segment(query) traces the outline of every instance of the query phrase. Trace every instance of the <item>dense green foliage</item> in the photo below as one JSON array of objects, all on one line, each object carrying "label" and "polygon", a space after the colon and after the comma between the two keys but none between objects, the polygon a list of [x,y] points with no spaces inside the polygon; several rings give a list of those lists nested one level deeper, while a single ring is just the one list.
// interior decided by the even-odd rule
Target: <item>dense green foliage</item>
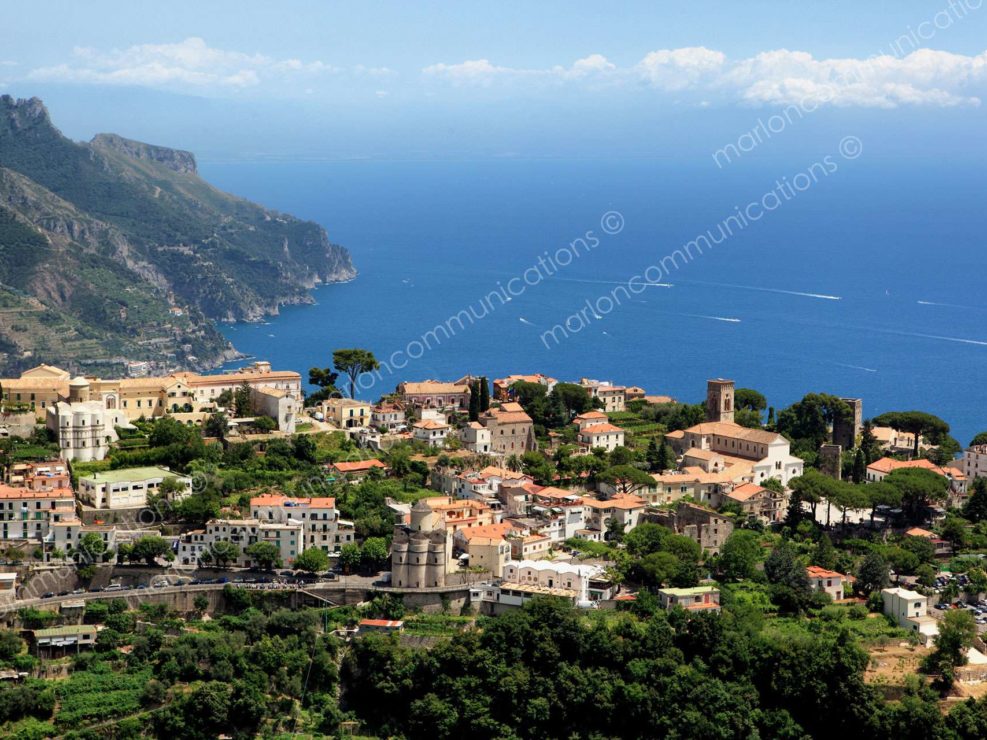
[{"label": "dense green foliage", "polygon": [[987,721],[987,702],[965,705],[943,719],[927,694],[917,693],[899,703],[885,704],[874,689],[862,682],[867,659],[843,621],[821,622],[817,632],[762,632],[756,619],[705,614],[689,619],[677,612],[669,615],[639,603],[637,613],[588,621],[562,602],[534,601],[525,608],[486,623],[482,632],[467,632],[429,651],[411,651],[388,637],[373,637],[355,642],[343,662],[344,707],[353,710],[375,733],[419,738],[480,737],[707,737],[916,737],[910,729],[918,722],[947,738],[974,738]]}]

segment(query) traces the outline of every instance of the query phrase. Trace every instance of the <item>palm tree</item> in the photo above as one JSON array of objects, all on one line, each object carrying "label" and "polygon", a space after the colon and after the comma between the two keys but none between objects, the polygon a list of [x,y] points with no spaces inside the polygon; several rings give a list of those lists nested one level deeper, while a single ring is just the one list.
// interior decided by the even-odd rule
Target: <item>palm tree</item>
[{"label": "palm tree", "polygon": [[513,472],[517,472],[521,470],[523,466],[521,458],[517,454],[512,454],[506,458],[505,463],[506,467]]}]

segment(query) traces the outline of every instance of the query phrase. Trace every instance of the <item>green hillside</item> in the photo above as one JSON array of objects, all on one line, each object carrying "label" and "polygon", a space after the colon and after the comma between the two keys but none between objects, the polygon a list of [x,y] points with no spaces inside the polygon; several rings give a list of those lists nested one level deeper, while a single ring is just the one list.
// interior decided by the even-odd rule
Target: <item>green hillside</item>
[{"label": "green hillside", "polygon": [[[83,359],[152,359],[176,366],[209,366],[232,352],[212,323],[216,320],[255,320],[277,312],[280,305],[310,302],[309,288],[320,283],[351,279],[355,274],[347,250],[330,243],[322,227],[282,214],[217,190],[199,177],[192,154],[101,133],[88,143],[72,142],[53,126],[41,101],[0,97],[0,286],[6,306],[0,318],[0,371],[9,372],[41,360],[64,364]],[[88,357],[71,350],[72,341],[58,332],[83,336]]]}]

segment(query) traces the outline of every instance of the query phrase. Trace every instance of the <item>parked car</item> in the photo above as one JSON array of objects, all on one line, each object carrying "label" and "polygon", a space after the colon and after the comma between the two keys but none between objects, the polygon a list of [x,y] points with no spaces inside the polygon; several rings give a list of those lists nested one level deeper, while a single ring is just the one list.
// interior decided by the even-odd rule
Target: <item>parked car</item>
[{"label": "parked car", "polygon": [[52,592],[47,592],[43,594],[41,598],[46,599],[55,597],[55,594]]}]

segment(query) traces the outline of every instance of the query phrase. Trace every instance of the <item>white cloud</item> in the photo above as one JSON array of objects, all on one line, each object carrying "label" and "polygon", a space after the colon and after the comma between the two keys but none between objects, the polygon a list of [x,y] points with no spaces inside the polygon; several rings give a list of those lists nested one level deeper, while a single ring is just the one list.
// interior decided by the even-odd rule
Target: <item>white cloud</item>
[{"label": "white cloud", "polygon": [[439,63],[425,67],[422,71],[427,76],[444,79],[455,85],[471,84],[485,86],[489,86],[497,77],[513,77],[525,74],[525,70],[494,66],[488,59],[479,59],[477,60],[468,60],[458,64],[449,64]]},{"label": "white cloud", "polygon": [[487,87],[498,81],[508,81],[522,79],[546,82],[569,80],[605,79],[617,71],[617,67],[602,55],[595,53],[577,60],[569,67],[558,65],[549,69],[534,69],[499,66],[493,64],[487,59],[468,60],[458,64],[449,64],[439,63],[426,67],[421,71],[428,77],[445,80],[457,86],[468,85]]},{"label": "white cloud", "polygon": [[720,73],[726,61],[726,56],[721,52],[708,49],[704,47],[689,47],[673,50],[661,50],[650,52],[636,65],[635,70],[645,81],[658,88],[669,90],[685,90],[707,82]]},{"label": "white cloud", "polygon": [[459,86],[489,87],[495,84],[579,84],[592,80],[605,80],[613,84],[636,85],[667,92],[697,92],[699,103],[710,104],[710,97],[755,105],[770,104],[775,105],[812,103],[844,106],[893,108],[902,105],[925,105],[943,107],[978,104],[987,87],[987,51],[974,57],[921,48],[903,57],[884,55],[867,58],[817,59],[807,52],[782,49],[763,52],[748,58],[731,61],[722,52],[702,47],[653,50],[631,67],[619,67],[600,54],[593,54],[565,67],[527,69],[499,66],[486,59],[470,60],[457,64],[438,63],[422,69],[423,75]]},{"label": "white cloud", "polygon": [[191,37],[177,43],[135,45],[126,49],[103,52],[85,46],[73,49],[74,63],[38,68],[28,74],[28,79],[65,82],[196,88],[218,87],[225,88],[244,88],[259,85],[264,79],[303,75],[317,75],[336,72],[337,68],[319,61],[306,62],[296,59],[277,59],[261,54],[252,54],[212,48],[201,38]]}]

